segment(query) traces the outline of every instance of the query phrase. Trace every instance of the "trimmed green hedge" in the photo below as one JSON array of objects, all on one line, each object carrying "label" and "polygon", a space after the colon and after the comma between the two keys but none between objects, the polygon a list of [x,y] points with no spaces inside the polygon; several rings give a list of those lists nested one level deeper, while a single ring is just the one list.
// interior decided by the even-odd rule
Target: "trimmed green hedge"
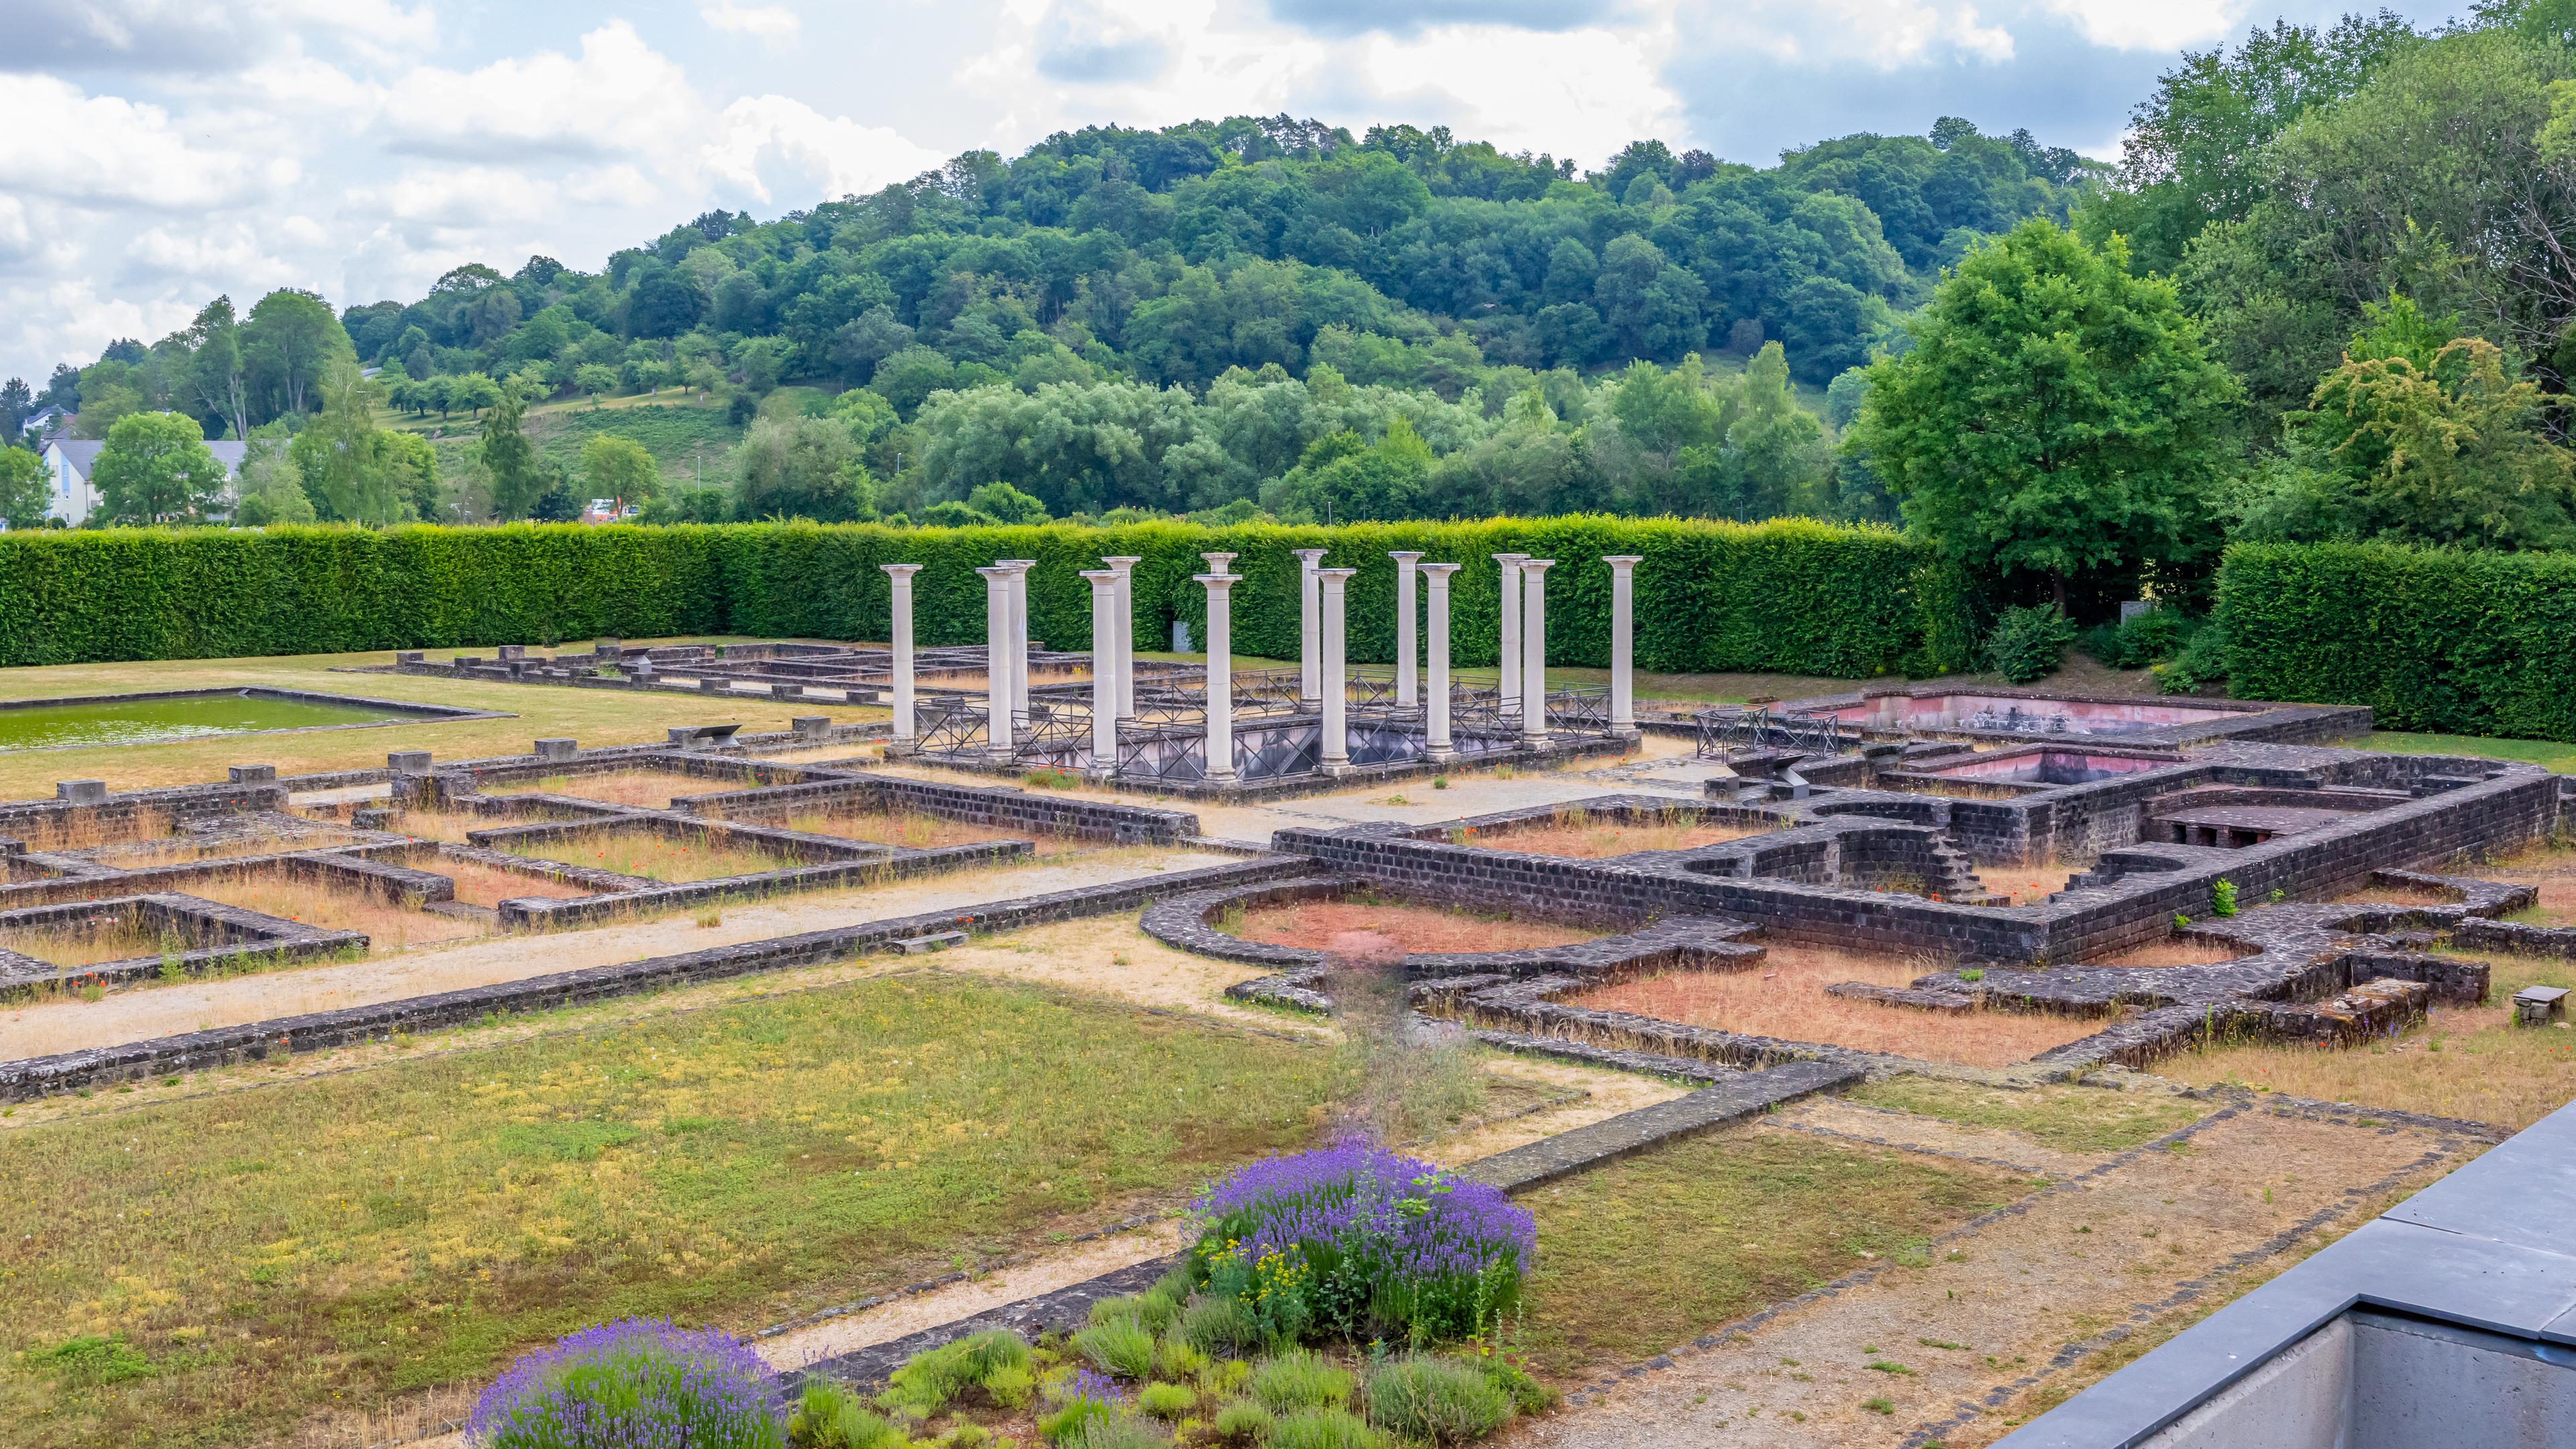
[{"label": "trimmed green hedge", "polygon": [[1348,607],[1353,661],[1386,662],[1394,656],[1393,548],[1467,564],[1453,579],[1453,659],[1468,667],[1496,659],[1496,572],[1488,555],[1512,550],[1561,560],[1548,576],[1551,662],[1607,665],[1609,553],[1638,553],[1638,665],[1666,672],[1784,672],[1852,678],[1964,668],[1976,630],[1967,588],[1919,547],[1892,531],[1784,521],[1760,525],[1579,516],[1543,520],[1211,529],[1176,523],[897,530],[872,525],[578,526],[220,531],[65,531],[0,535],[0,664],[262,655],[704,633],[851,639],[887,637],[889,561],[925,564],[916,581],[916,639],[924,645],[982,642],[983,583],[973,570],[999,557],[1032,557],[1031,634],[1074,649],[1089,647],[1089,588],[1077,575],[1107,554],[1135,554],[1138,647],[1167,647],[1175,618],[1202,628],[1201,552],[1235,552],[1234,628],[1239,653],[1295,658],[1299,618],[1294,547],[1328,548],[1327,566],[1356,566]]},{"label": "trimmed green hedge", "polygon": [[2218,577],[2214,617],[2226,634],[2230,692],[2238,697],[2369,705],[2381,728],[2576,741],[2576,555],[2421,550],[2389,545],[2240,545],[2228,550]]}]

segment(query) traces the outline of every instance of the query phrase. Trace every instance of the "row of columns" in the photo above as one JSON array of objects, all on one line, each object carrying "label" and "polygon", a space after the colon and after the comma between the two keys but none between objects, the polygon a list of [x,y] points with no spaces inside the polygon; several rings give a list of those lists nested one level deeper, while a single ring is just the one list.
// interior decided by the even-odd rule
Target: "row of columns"
[{"label": "row of columns", "polygon": [[[1398,567],[1396,704],[1426,707],[1426,746],[1436,760],[1450,756],[1449,583],[1459,563],[1422,563],[1419,551],[1390,551]],[[1320,703],[1323,766],[1347,765],[1346,585],[1357,569],[1321,567],[1325,550],[1299,550],[1301,605],[1301,697]],[[1545,573],[1556,561],[1497,552],[1501,586],[1500,695],[1508,711],[1516,702],[1525,740],[1546,738]],[[1081,573],[1093,586],[1093,751],[1095,762],[1115,762],[1118,725],[1134,721],[1132,570],[1138,556],[1103,556],[1104,569]],[[1018,721],[1029,716],[1026,576],[1035,561],[1006,559],[976,571],[987,581],[988,747],[997,758],[1011,754]],[[1232,777],[1230,588],[1240,577],[1226,571],[1236,554],[1207,553],[1208,572],[1193,577],[1207,590],[1208,776]],[[1612,568],[1611,729],[1633,734],[1633,571],[1641,555],[1604,556]],[[911,583],[918,564],[887,564],[891,588],[893,734],[898,741],[915,738]],[[1428,582],[1428,689],[1417,689],[1415,584],[1417,572]]]}]

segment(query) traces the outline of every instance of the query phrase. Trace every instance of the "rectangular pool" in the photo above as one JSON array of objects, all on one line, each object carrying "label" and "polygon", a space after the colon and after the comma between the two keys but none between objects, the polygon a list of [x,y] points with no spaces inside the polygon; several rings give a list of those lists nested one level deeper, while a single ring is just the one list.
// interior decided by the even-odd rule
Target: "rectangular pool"
[{"label": "rectangular pool", "polygon": [[0,752],[86,746],[151,744],[213,736],[288,730],[386,725],[423,720],[507,717],[494,712],[252,687],[232,690],[183,691],[53,700],[0,701]]}]

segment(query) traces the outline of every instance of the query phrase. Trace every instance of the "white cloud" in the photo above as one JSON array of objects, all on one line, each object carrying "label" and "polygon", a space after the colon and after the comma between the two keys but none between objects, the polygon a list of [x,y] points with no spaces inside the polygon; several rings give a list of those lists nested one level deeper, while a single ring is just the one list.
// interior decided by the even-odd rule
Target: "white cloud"
[{"label": "white cloud", "polygon": [[1595,29],[1558,34],[1479,27],[1428,31],[1410,39],[1376,39],[1365,48],[1364,73],[1391,114],[1428,115],[1449,123],[1461,135],[1491,140],[1501,147],[1589,157],[1607,156],[1634,138],[1672,134],[1680,117],[1680,102],[1662,83],[1645,39]]},{"label": "white cloud", "polygon": [[2245,6],[2232,0],[2185,0],[2149,5],[2130,0],[2047,0],[2049,10],[2074,20],[2084,35],[2094,43],[2124,50],[2169,50],[2207,42],[2229,33],[2245,13]]},{"label": "white cloud", "polygon": [[706,24],[718,30],[751,36],[772,45],[784,45],[796,39],[801,30],[801,19],[791,8],[776,4],[759,5],[742,3],[738,0],[715,0],[699,7],[699,15]]},{"label": "white cloud", "polygon": [[261,158],[233,150],[192,145],[162,108],[110,96],[90,96],[66,82],[48,76],[0,75],[0,117],[8,117],[9,145],[0,148],[0,188],[78,203],[183,210],[236,205],[293,183],[301,169],[290,157]]},{"label": "white cloud", "polygon": [[868,192],[939,165],[946,157],[910,142],[890,128],[862,126],[844,117],[826,117],[801,101],[773,94],[737,99],[720,114],[713,136],[698,154],[709,174],[768,203],[776,200],[770,179],[792,177],[807,184],[796,194],[800,199]]},{"label": "white cloud", "polygon": [[500,161],[534,156],[592,156],[650,148],[673,139],[701,108],[682,68],[647,45],[628,22],[615,20],[581,37],[578,57],[552,51],[504,59],[470,72],[419,66],[393,85],[378,124],[394,150],[463,160]]}]

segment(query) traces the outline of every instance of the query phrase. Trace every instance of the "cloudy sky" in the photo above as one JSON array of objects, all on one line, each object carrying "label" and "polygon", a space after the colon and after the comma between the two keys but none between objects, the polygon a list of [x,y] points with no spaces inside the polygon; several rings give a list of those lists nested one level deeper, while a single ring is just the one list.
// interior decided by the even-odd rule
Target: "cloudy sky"
[{"label": "cloudy sky", "polygon": [[[0,370],[39,382],[57,362],[88,363],[112,336],[162,337],[219,291],[243,304],[281,284],[317,289],[335,305],[419,295],[429,280],[463,260],[512,269],[536,251],[584,269],[713,205],[770,215],[908,177],[965,148],[1014,152],[1060,128],[1284,111],[1353,127],[1401,120],[1598,165],[1629,138],[1655,136],[1758,164],[1790,146],[1852,131],[1919,132],[1944,113],[2114,158],[2128,109],[2181,48],[2206,46],[2273,18],[2331,19],[2333,0],[1224,0],[680,0],[650,4],[579,4],[556,0],[10,0],[0,51]],[[2419,22],[2440,19],[2448,4],[2398,3]]]}]

